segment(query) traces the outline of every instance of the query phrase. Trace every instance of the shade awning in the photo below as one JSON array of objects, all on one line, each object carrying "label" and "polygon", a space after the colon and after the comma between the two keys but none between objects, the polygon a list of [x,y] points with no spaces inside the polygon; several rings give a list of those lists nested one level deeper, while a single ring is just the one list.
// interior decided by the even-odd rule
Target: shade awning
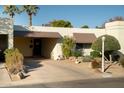
[{"label": "shade awning", "polygon": [[73,36],[76,43],[93,43],[96,39],[96,38],[95,34],[89,33],[73,33]]},{"label": "shade awning", "polygon": [[42,32],[28,31],[14,31],[14,37],[30,37],[43,38],[61,38],[61,35],[57,32]]}]

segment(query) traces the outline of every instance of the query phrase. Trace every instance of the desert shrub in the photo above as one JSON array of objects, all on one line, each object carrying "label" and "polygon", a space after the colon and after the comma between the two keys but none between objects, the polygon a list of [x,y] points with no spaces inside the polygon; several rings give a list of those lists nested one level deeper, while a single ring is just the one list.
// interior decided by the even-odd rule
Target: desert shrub
[{"label": "desert shrub", "polygon": [[92,58],[100,57],[101,56],[100,52],[96,51],[92,51],[91,53],[90,51],[90,56],[94,57]]},{"label": "desert shrub", "polygon": [[101,62],[99,62],[95,60],[94,59],[91,63],[92,68],[95,69],[96,68],[100,68],[101,66]]},{"label": "desert shrub", "polygon": [[114,51],[112,54],[112,61],[119,61],[120,57],[124,55],[119,51]]},{"label": "desert shrub", "polygon": [[82,52],[80,50],[76,50],[71,52],[71,56],[79,57],[82,56]]},{"label": "desert shrub", "polygon": [[120,65],[124,68],[124,56],[120,57],[119,61]]},{"label": "desert shrub", "polygon": [[70,57],[72,53],[71,53],[75,46],[75,43],[73,39],[67,36],[64,36],[62,43],[62,51],[65,58],[69,58]]},{"label": "desert shrub", "polygon": [[13,48],[11,49],[7,49],[4,51],[5,57],[5,62],[7,63],[5,63],[10,74],[16,74],[23,70],[23,58],[24,60],[23,56],[17,48]]},{"label": "desert shrub", "polygon": [[97,57],[93,59],[97,61],[97,62],[101,62],[102,60],[102,58],[101,57]]},{"label": "desert shrub", "polygon": [[90,62],[94,59],[90,56],[84,56],[83,58],[83,62]]}]

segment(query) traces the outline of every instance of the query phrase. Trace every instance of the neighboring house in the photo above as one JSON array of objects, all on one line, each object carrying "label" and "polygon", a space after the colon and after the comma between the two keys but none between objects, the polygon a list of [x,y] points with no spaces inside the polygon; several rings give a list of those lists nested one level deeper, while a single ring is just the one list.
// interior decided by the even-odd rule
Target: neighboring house
[{"label": "neighboring house", "polygon": [[3,52],[6,48],[12,48],[13,46],[13,23],[11,19],[5,18],[0,18],[0,60],[3,60],[4,59]]},{"label": "neighboring house", "polygon": [[[73,37],[76,43],[76,48],[78,49],[82,49],[84,54],[85,55],[89,55],[92,50],[91,51],[91,47],[92,43],[96,40],[96,38],[102,35],[108,34],[113,36],[117,38],[121,46],[121,52],[124,53],[124,41],[123,43],[124,37],[124,21],[113,21],[115,22],[106,23],[105,25],[105,29],[99,29],[93,28],[95,29],[77,28],[70,28],[52,27],[32,26],[31,27],[18,25],[14,25],[13,29],[14,33],[12,33],[12,29],[11,27],[11,31],[5,30],[9,32],[8,35],[8,36],[12,38],[8,38],[9,43],[8,44],[8,48],[14,47],[16,47],[22,52],[25,57],[40,57],[51,58],[55,60],[59,57],[57,56],[62,56],[62,52],[61,47],[62,37],[66,36]],[[5,42],[0,41],[0,43],[2,43],[3,44]],[[3,26],[7,26],[9,24],[7,24]],[[0,29],[0,35],[2,30]],[[0,23],[1,21],[3,19],[0,19]],[[2,25],[0,25],[0,27],[1,28]],[[10,21],[10,19],[7,20]],[[9,42],[12,41],[11,43]],[[13,37],[13,40],[12,39]],[[13,42],[13,45],[12,43]]]}]

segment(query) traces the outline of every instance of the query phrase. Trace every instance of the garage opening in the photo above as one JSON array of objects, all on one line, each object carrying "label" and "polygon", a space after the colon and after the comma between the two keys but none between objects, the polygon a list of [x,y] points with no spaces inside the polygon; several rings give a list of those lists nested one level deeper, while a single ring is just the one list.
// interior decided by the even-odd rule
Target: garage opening
[{"label": "garage opening", "polygon": [[3,53],[6,48],[7,50],[8,46],[8,35],[0,35],[0,61],[4,61],[4,53]]}]

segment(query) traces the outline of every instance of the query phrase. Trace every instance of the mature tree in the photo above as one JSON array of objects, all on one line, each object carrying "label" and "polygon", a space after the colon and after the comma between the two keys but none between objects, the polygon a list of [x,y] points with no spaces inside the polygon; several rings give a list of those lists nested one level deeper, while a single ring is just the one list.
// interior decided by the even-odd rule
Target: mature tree
[{"label": "mature tree", "polygon": [[14,17],[16,13],[19,14],[20,12],[19,8],[14,5],[6,5],[2,6],[4,7],[4,12],[2,12],[8,14],[12,19]]},{"label": "mature tree", "polygon": [[22,10],[23,11],[24,11],[28,14],[29,18],[29,26],[32,26],[32,16],[37,14],[37,13],[39,9],[40,8],[36,5],[23,5]]},{"label": "mature tree", "polygon": [[110,54],[111,55],[114,51],[116,51],[120,49],[120,45],[118,41],[115,37],[109,35],[103,35],[103,36],[98,37],[98,38],[92,45],[92,49],[96,51],[102,52],[102,37],[104,36],[105,38],[105,54],[108,59]]},{"label": "mature tree", "polygon": [[69,58],[67,57],[71,56],[71,53],[75,46],[75,43],[73,39],[67,36],[64,36],[62,43],[62,51],[65,58]]},{"label": "mature tree", "polygon": [[80,28],[89,28],[89,26],[88,25],[84,25]]},{"label": "mature tree", "polygon": [[49,22],[49,24],[50,26],[55,27],[73,27],[71,23],[71,22],[63,20],[55,20],[51,22]]}]

